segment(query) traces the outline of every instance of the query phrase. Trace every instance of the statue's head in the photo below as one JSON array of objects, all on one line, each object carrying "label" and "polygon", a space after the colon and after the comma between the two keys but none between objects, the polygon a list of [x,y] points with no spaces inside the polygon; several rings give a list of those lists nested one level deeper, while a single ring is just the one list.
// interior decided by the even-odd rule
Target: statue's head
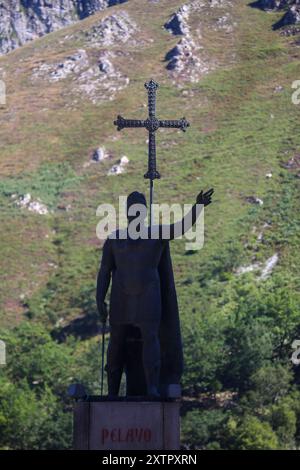
[{"label": "statue's head", "polygon": [[[147,210],[147,206],[146,199],[144,194],[137,191],[133,191],[135,192],[130,193],[127,198],[127,216],[128,220],[134,219],[135,218],[139,216],[142,210],[144,214],[145,212],[145,216],[146,218]],[[135,205],[139,205],[143,207],[140,207],[141,210],[138,210],[139,209],[138,207],[134,208],[132,208],[133,212],[133,216],[131,213],[129,216],[129,211],[130,207]],[[133,209],[138,209],[136,211]]]}]

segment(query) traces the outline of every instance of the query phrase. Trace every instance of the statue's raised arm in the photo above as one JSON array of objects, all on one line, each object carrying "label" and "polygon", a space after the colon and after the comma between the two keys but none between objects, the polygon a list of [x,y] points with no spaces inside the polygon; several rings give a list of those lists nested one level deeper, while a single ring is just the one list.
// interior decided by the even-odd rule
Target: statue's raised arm
[{"label": "statue's raised arm", "polygon": [[181,220],[169,225],[160,225],[153,228],[153,232],[158,231],[160,239],[172,240],[181,236],[191,228],[195,223],[200,214],[204,207],[208,206],[212,201],[212,196],[214,192],[214,188],[212,188],[205,192],[201,191],[196,198],[196,202],[191,209]]}]

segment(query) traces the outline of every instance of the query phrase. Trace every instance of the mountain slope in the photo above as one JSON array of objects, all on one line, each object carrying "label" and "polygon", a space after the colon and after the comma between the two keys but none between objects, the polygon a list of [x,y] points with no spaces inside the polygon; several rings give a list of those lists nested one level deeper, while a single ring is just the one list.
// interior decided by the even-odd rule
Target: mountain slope
[{"label": "mountain slope", "polygon": [[[272,26],[282,18],[282,10],[269,13],[250,7],[247,0],[180,1],[164,0],[157,2],[131,0],[97,13],[77,23],[28,43],[0,59],[0,70],[7,87],[7,104],[0,110],[0,195],[1,217],[0,234],[1,284],[0,325],[11,328],[19,324],[43,326],[61,341],[69,333],[88,340],[76,345],[75,360],[82,377],[86,377],[81,355],[92,345],[96,349],[98,336],[95,296],[95,279],[101,255],[101,242],[96,238],[97,206],[104,202],[118,204],[118,197],[134,190],[148,192],[148,184],[143,178],[147,164],[147,134],[141,129],[117,131],[113,123],[117,114],[138,119],[146,116],[148,103],[143,83],[153,77],[160,85],[157,95],[157,115],[163,119],[187,117],[191,125],[186,133],[163,129],[157,133],[157,160],[162,179],[155,183],[155,198],[157,202],[192,203],[201,188],[215,187],[214,202],[205,213],[205,244],[201,251],[185,252],[184,241],[174,241],[171,246],[183,331],[186,365],[183,383],[186,394],[209,393],[242,393],[254,382],[253,369],[261,365],[260,345],[274,340],[274,350],[265,349],[266,362],[278,357],[289,370],[291,344],[299,330],[300,265],[297,253],[299,242],[299,106],[292,103],[292,83],[300,78],[299,33],[283,35]],[[128,157],[121,174],[107,175],[123,156]],[[268,415],[259,401],[255,414],[264,421]],[[94,378],[88,385],[93,391],[96,387]],[[239,332],[243,325],[247,329],[244,337]],[[89,367],[96,367],[91,353]],[[252,354],[242,355],[246,345]]]},{"label": "mountain slope", "polygon": [[[66,292],[69,281],[62,272],[75,262],[74,271],[86,250],[89,256],[86,275],[92,287],[98,260],[95,233],[95,209],[102,200],[115,201],[119,193],[125,194],[135,186],[147,190],[142,177],[146,164],[147,148],[143,131],[134,130],[117,133],[112,121],[119,112],[136,117],[145,115],[146,97],[143,84],[152,75],[161,85],[158,95],[158,112],[165,117],[179,117],[184,113],[192,125],[186,136],[170,131],[160,131],[158,141],[158,161],[164,179],[157,184],[157,198],[191,202],[200,186],[213,185],[218,188],[214,210],[207,213],[208,247],[194,255],[193,259],[200,260],[210,256],[210,245],[232,236],[236,218],[244,217],[254,209],[243,199],[254,194],[262,198],[279,184],[280,160],[294,151],[296,144],[284,145],[287,140],[297,141],[297,134],[291,134],[298,111],[298,107],[290,104],[290,85],[297,75],[296,47],[269,29],[275,17],[239,4],[202,8],[190,18],[192,31],[201,30],[201,37],[193,33],[199,43],[200,56],[216,71],[200,71],[197,83],[189,83],[188,77],[167,70],[165,58],[178,42],[178,37],[162,27],[181,6],[181,2],[139,5],[131,2],[97,14],[73,26],[28,44],[0,61],[7,87],[7,106],[1,112],[1,130],[2,152],[0,166],[2,178],[2,205],[6,213],[2,225],[2,259],[7,267],[2,285],[5,312],[23,312],[19,295],[29,297],[51,279],[62,275]],[[17,193],[19,198],[28,192],[49,206],[50,214],[44,217],[17,207],[10,195]],[[125,153],[131,161],[126,174],[108,179],[106,172]],[[89,164],[91,153],[101,145],[107,148],[112,157],[99,164]],[[108,25],[110,45],[98,35],[94,44],[89,35],[103,23]],[[227,13],[232,15],[233,31],[217,27],[220,18]],[[74,189],[65,190],[65,183],[60,170],[61,164],[67,167]],[[55,80],[55,71],[64,69],[69,61],[76,64],[73,70]],[[111,32],[122,17],[129,26],[124,37],[124,27],[117,30],[115,39]],[[100,73],[98,67],[106,61],[111,62],[114,72]],[[64,301],[60,302],[61,312],[54,312],[57,317],[66,317]],[[58,208],[69,204],[73,207],[69,213]],[[170,163],[175,163],[177,170],[174,175],[170,172]],[[76,63],[77,50],[86,52]],[[264,177],[271,170],[274,176],[270,181]],[[14,252],[19,254],[14,263],[10,254]],[[72,316],[81,311],[80,307],[71,310]],[[279,92],[274,91],[278,85],[284,88]],[[52,265],[62,266],[56,272]],[[67,292],[61,295],[69,302]],[[79,285],[83,280],[77,273]],[[149,23],[148,16],[155,18]],[[118,34],[125,38],[123,43]]]}]

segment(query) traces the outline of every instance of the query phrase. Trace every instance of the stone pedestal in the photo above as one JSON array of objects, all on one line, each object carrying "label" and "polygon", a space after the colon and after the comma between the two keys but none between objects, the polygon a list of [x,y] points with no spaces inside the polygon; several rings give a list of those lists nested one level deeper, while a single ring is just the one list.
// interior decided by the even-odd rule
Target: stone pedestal
[{"label": "stone pedestal", "polygon": [[74,412],[74,449],[107,450],[180,450],[180,420],[179,413],[180,403],[176,401],[165,402],[155,401],[85,401],[75,403]]}]

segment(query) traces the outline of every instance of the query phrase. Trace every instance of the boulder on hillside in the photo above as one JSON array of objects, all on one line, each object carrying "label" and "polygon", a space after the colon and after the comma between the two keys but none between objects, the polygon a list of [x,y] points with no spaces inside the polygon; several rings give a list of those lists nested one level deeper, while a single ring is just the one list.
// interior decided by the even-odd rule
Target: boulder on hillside
[{"label": "boulder on hillside", "polygon": [[108,175],[118,175],[124,173],[127,165],[128,165],[129,161],[128,157],[124,155],[125,156],[122,156],[118,164],[113,165],[111,169],[108,171]]},{"label": "boulder on hillside", "polygon": [[108,158],[109,156],[108,152],[106,151],[105,147],[98,147],[94,152],[92,158],[93,161],[98,162],[102,161]]}]

